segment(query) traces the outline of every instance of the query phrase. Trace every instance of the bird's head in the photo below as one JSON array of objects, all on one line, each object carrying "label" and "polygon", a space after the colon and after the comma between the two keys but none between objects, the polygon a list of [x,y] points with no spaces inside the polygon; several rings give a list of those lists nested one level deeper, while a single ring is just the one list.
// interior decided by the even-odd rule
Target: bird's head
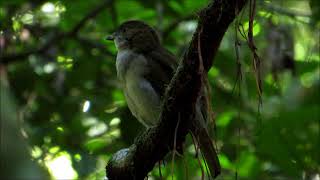
[{"label": "bird's head", "polygon": [[114,40],[116,46],[118,50],[130,49],[139,52],[144,52],[152,50],[160,46],[160,41],[158,36],[156,32],[152,27],[141,21],[135,20],[131,20],[125,22],[120,25],[112,35],[110,35],[105,39],[110,40]]}]

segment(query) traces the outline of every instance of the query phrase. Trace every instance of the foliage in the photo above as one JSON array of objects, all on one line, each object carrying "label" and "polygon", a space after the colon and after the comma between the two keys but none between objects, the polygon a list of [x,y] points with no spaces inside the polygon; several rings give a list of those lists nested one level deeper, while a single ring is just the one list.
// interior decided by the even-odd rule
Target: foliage
[{"label": "foliage", "polygon": [[[207,5],[207,0],[173,0],[167,1],[125,0],[83,1],[42,1],[11,0],[0,2],[0,63],[1,79],[8,81],[10,94],[1,88],[1,126],[11,119],[18,117],[15,130],[18,134],[23,131],[30,148],[26,148],[32,156],[32,160],[47,168],[54,178],[101,179],[104,175],[104,168],[108,159],[115,151],[129,146],[137,135],[143,131],[143,127],[134,119],[127,107],[116,77],[115,66],[115,46],[103,39],[122,22],[129,19],[140,19],[156,27],[162,37],[163,44],[178,56],[182,55],[196,26],[196,12]],[[319,11],[320,5],[317,0],[289,1],[261,1],[257,2],[257,11],[254,22],[253,33],[258,53],[262,57],[261,72],[263,83],[263,92],[260,105],[251,61],[252,53],[247,46],[246,37],[239,32],[235,35],[236,23],[232,24],[224,38],[213,66],[208,75],[212,90],[212,104],[216,120],[213,136],[220,153],[219,157],[223,168],[222,174],[218,179],[228,179],[236,177],[240,179],[309,178],[320,175],[320,113],[319,97],[320,79],[319,34],[320,20]],[[176,159],[172,170],[171,161],[172,155],[168,156],[161,166],[161,173],[164,178],[182,179],[200,177],[202,173],[190,136],[185,143],[185,155]],[[285,36],[293,39],[288,46],[293,46],[295,65],[295,76],[286,70],[281,69],[276,71],[276,80],[272,69],[270,50],[275,45],[269,36],[275,27],[283,27]],[[237,20],[241,32],[248,33],[248,14],[247,9]],[[158,178],[160,173],[155,167],[150,176]],[[236,38],[239,42],[239,57],[235,53],[235,46]],[[71,162],[73,170],[68,171],[67,162]],[[59,166],[65,168],[63,172],[59,171]],[[206,164],[201,163],[204,170]],[[1,87],[5,86],[2,80]],[[14,156],[16,151],[11,151]]]}]

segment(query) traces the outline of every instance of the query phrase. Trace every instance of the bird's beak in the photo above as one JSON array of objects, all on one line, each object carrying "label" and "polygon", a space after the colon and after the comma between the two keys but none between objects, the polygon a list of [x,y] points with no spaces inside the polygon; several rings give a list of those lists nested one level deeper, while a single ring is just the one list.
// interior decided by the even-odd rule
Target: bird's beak
[{"label": "bird's beak", "polygon": [[110,35],[105,38],[106,40],[110,40],[110,41],[114,40],[115,36],[115,33],[114,33]]}]

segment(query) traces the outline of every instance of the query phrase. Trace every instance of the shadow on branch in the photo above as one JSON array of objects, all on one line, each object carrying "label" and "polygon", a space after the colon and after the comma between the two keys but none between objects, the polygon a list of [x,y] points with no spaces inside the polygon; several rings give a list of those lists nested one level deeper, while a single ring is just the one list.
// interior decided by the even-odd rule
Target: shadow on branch
[{"label": "shadow on branch", "polygon": [[[190,43],[188,50],[184,55],[175,74],[168,87],[166,93],[162,107],[159,124],[155,127],[146,130],[135,142],[132,146],[127,149],[123,149],[114,154],[112,158],[110,159],[106,168],[107,177],[112,180],[117,179],[144,179],[153,168],[156,163],[163,159],[166,154],[170,152],[176,142],[177,146],[182,145],[189,130],[191,124],[194,118],[195,106],[202,83],[202,76],[206,76],[211,67],[215,56],[221,41],[229,25],[235,18],[238,12],[244,7],[246,0],[214,0],[199,13],[198,24],[197,28]],[[178,127],[176,134],[175,131],[176,127]],[[215,171],[220,173],[220,170]]]}]

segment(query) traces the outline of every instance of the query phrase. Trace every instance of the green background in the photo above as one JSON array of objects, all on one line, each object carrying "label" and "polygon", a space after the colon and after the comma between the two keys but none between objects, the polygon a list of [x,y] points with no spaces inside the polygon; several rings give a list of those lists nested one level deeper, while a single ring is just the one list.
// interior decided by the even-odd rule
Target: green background
[{"label": "green background", "polygon": [[[157,29],[162,38],[163,45],[180,58],[187,47],[197,23],[196,14],[209,3],[205,0],[170,0],[166,1],[128,0],[80,0],[50,1],[36,0],[32,1],[18,0],[0,1],[0,29],[1,61],[9,56],[26,53],[26,55],[7,60],[6,65],[0,65],[1,85],[1,175],[12,177],[41,177],[45,179],[102,179],[105,175],[105,167],[111,155],[120,149],[130,146],[136,137],[144,129],[132,115],[128,109],[116,76],[115,65],[116,50],[113,43],[104,40],[120,23],[129,19],[143,20]],[[216,127],[210,126],[219,151],[219,156],[223,171],[218,179],[299,179],[320,176],[320,107],[319,102],[320,76],[319,37],[320,4],[318,0],[282,1],[278,0],[268,1],[257,0],[257,9],[253,30],[257,51],[262,60],[261,70],[263,86],[262,105],[260,106],[252,65],[252,53],[249,49],[245,38],[238,32],[239,47],[242,79],[238,74],[237,58],[235,54],[236,24],[232,23],[223,40],[208,76],[212,91],[212,107],[216,121]],[[183,157],[176,157],[172,167],[172,154],[168,155],[160,168],[163,179],[199,179],[202,173],[190,138],[188,136]],[[278,31],[270,23],[277,27],[283,27],[282,35],[286,37],[280,44],[292,39],[288,44],[293,47],[296,70],[296,77],[287,71],[277,71],[277,82],[272,77],[270,66],[270,53],[268,49],[274,45],[267,36],[273,31]],[[248,7],[237,19],[241,32],[248,33]],[[157,166],[148,176],[159,180],[159,170]],[[201,160],[201,167],[206,168]]]}]

